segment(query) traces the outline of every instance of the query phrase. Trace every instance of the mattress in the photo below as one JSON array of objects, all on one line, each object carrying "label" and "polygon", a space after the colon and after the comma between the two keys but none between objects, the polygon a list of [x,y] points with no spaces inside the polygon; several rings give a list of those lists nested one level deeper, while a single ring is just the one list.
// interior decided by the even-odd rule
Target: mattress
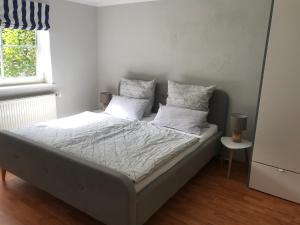
[{"label": "mattress", "polygon": [[169,129],[157,127],[143,121],[132,121],[121,119],[104,114],[100,114],[88,112],[85,112],[80,114],[65,118],[38,124],[28,127],[16,130],[13,132],[32,141],[54,147],[51,151],[63,152],[111,169],[121,173],[130,178],[134,183],[138,183],[147,177],[152,173],[198,141],[198,138]]},{"label": "mattress", "polygon": [[[209,123],[207,128],[202,129],[200,135],[190,134],[179,131],[175,131],[181,133],[198,138],[198,141],[188,148],[183,152],[175,157],[171,160],[170,160],[155,171],[145,178],[139,182],[135,184],[135,188],[136,192],[140,192],[142,190],[149,184],[157,178],[166,172],[178,163],[187,156],[196,150],[197,150],[200,145],[218,132],[218,126],[214,124]],[[158,114],[154,113],[153,113],[148,116],[144,117],[140,120],[148,123],[154,120],[156,115]],[[168,129],[170,128],[165,128]]]},{"label": "mattress", "polygon": [[[208,128],[204,128],[201,132],[201,135],[197,136],[198,135],[186,134],[191,136],[198,137],[198,141],[184,151],[179,154],[175,157],[167,162],[167,163],[163,165],[140,182],[136,183],[135,184],[135,188],[136,192],[140,192],[142,190],[148,185],[160,176],[166,172],[186,157],[190,154],[197,150],[200,146],[203,143],[211,137],[218,133],[218,126],[214,124],[209,124]],[[185,132],[181,132],[179,133],[183,133]]]},{"label": "mattress", "polygon": [[[148,185],[160,176],[166,172],[182,160],[187,156],[192,153],[199,148],[200,145],[218,132],[218,126],[214,124],[209,123],[207,128],[202,129],[200,135],[190,134],[179,131],[177,131],[177,132],[192,136],[198,138],[198,141],[184,151],[162,166],[141,181],[137,183],[135,183],[135,188],[136,192],[140,192],[142,190]],[[142,121],[149,122],[153,121],[157,113],[153,113],[150,115],[142,118]],[[165,128],[168,129],[170,128]]]}]

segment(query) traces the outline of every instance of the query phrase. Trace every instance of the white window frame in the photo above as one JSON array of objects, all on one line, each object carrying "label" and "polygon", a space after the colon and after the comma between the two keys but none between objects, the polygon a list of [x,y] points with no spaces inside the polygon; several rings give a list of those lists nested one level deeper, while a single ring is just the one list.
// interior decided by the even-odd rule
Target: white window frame
[{"label": "white window frame", "polygon": [[0,28],[0,56],[1,66],[0,83],[0,87],[4,86],[8,86],[28,84],[50,83],[53,81],[51,80],[52,74],[51,65],[49,33],[48,31],[36,31],[36,47],[35,45],[36,51],[36,75],[31,77],[25,77],[5,78],[3,77],[4,71],[3,61],[2,34],[2,28]]}]

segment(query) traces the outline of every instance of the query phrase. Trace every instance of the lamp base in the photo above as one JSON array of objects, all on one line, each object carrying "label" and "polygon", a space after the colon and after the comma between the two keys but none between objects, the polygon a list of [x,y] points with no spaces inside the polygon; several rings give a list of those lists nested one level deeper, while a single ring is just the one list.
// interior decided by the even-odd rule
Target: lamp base
[{"label": "lamp base", "polygon": [[242,132],[240,131],[233,131],[232,134],[232,138],[233,142],[240,143],[241,143],[242,139]]}]

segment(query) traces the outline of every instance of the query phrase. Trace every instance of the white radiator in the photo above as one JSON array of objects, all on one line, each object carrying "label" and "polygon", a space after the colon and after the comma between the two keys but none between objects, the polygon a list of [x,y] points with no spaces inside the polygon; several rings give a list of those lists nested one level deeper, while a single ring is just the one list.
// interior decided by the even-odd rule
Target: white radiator
[{"label": "white radiator", "polygon": [[9,130],[19,128],[30,125],[36,123],[58,118],[57,117],[56,106],[56,98],[55,94],[48,94],[50,95],[45,95],[30,97],[21,98],[17,99],[7,100],[0,101],[0,129],[4,129]]}]

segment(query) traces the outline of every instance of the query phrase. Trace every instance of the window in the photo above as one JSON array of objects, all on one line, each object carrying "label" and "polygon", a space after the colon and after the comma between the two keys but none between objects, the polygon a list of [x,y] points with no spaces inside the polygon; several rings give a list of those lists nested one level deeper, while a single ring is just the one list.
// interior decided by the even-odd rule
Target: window
[{"label": "window", "polygon": [[0,48],[0,61],[1,65],[0,70],[0,85],[8,85],[30,83],[39,83],[46,82],[46,78],[45,63],[43,57],[45,51],[44,51],[41,43],[38,43],[40,40],[39,36],[44,36],[37,34],[42,31],[28,30],[9,29],[5,28],[0,30],[0,41],[1,39]]}]

